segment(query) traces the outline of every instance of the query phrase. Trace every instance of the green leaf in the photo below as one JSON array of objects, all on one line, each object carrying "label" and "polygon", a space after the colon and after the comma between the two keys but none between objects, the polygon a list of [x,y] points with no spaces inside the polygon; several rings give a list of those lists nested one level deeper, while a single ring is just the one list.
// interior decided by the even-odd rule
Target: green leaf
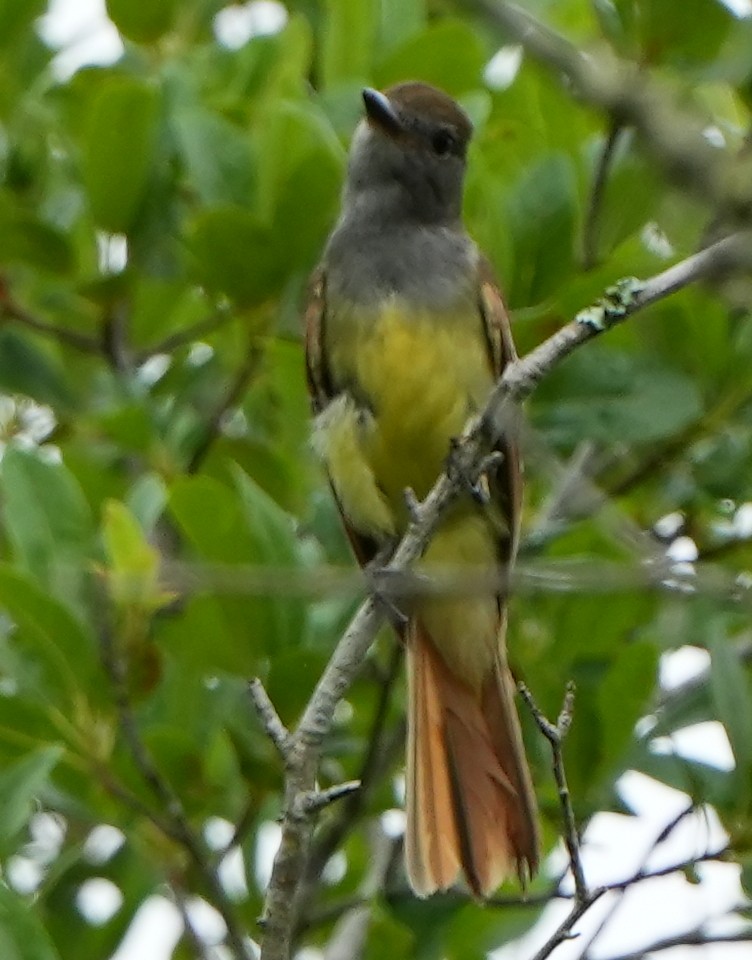
[{"label": "green leaf", "polygon": [[[264,132],[260,148],[259,193],[274,229],[274,242],[279,260],[288,270],[301,267],[308,271],[319,255],[327,233],[335,219],[340,191],[344,160],[342,149],[331,128],[323,119],[298,105],[284,103],[265,113]],[[300,209],[305,209],[307,215],[301,219]]]},{"label": "green leaf", "polygon": [[156,473],[144,473],[137,479],[128,493],[127,506],[144,530],[149,533],[153,531],[165,508],[167,497],[166,487],[162,478]]},{"label": "green leaf", "polygon": [[593,5],[594,13],[605,36],[615,48],[618,53],[627,57],[631,51],[630,40],[634,40],[633,31],[628,36],[628,25],[624,22],[616,5],[610,0],[594,0]]},{"label": "green leaf", "polygon": [[674,435],[702,416],[702,401],[696,382],[678,371],[662,365],[648,355],[629,354],[600,343],[594,343],[567,359],[547,380],[537,399],[541,405],[536,411],[535,420],[547,433],[549,440],[570,446],[582,439],[599,440],[607,444],[630,442],[645,444]]},{"label": "green leaf", "polygon": [[534,304],[554,293],[559,285],[570,276],[573,266],[578,204],[575,168],[570,158],[562,153],[551,153],[528,168],[508,194],[506,203],[508,216],[506,226],[510,232],[517,266],[509,292],[510,302],[516,305]]},{"label": "green leaf", "polygon": [[103,538],[108,562],[108,579],[112,596],[118,605],[133,605],[143,609],[155,610],[166,603],[169,597],[160,587],[159,580],[160,558],[159,551],[148,542],[140,525],[124,504],[111,499],[104,505]]},{"label": "green leaf", "polygon": [[[596,235],[596,246],[599,257],[604,258],[622,241],[654,218],[662,186],[654,164],[634,148],[631,132],[622,131],[617,142],[617,148],[604,187]],[[600,162],[603,146],[602,141],[593,152],[593,163],[590,177],[596,177],[596,164]]]},{"label": "green leaf", "polygon": [[667,364],[677,367],[694,379],[704,395],[719,401],[724,393],[731,406],[749,393],[740,372],[748,367],[745,357],[730,346],[734,328],[734,321],[727,306],[705,288],[696,286],[684,290],[660,304],[652,312],[652,321],[631,334],[648,350],[661,355]]},{"label": "green leaf", "polygon": [[131,329],[134,345],[140,347],[157,343],[167,335],[189,327],[205,318],[211,308],[200,292],[186,284],[184,276],[167,280],[141,274],[135,280],[130,292],[132,308]]},{"label": "green leaf", "polygon": [[55,362],[29,337],[10,329],[0,329],[0,389],[9,394],[18,394],[31,398],[39,403],[69,411],[75,404],[74,395],[61,366]]},{"label": "green leaf", "polygon": [[734,24],[734,18],[728,8],[719,0],[683,0],[680,17],[672,0],[639,0],[637,20],[643,54],[648,63],[668,62],[683,66],[710,61],[715,57]]},{"label": "green leaf", "polygon": [[711,657],[711,690],[717,713],[727,732],[736,763],[736,777],[742,803],[749,802],[752,788],[752,689],[732,643],[726,636],[718,623],[713,626],[708,646]]},{"label": "green leaf", "polygon": [[62,960],[41,922],[39,911],[33,909],[19,896],[3,883],[0,887],[0,954],[4,960]]},{"label": "green leaf", "polygon": [[277,101],[262,111],[257,138],[258,174],[252,211],[238,205],[218,204],[198,214],[191,225],[189,243],[196,271],[201,282],[213,292],[225,294],[243,306],[254,306],[280,291],[283,279],[294,270],[308,271],[313,266],[336,213],[344,157],[341,147],[329,125],[323,117],[297,103]]},{"label": "green leaf", "polygon": [[217,204],[249,204],[252,199],[254,180],[254,161],[250,141],[243,131],[217,114],[196,106],[187,106],[175,111],[172,118],[179,152],[185,164],[190,184],[202,202],[208,205]]},{"label": "green leaf", "polygon": [[125,572],[144,574],[154,574],[158,566],[159,556],[155,548],[148,543],[142,530],[135,518],[122,503],[112,500],[105,503],[103,533],[106,554],[113,569]]},{"label": "green leaf", "polygon": [[0,772],[0,808],[4,812],[0,821],[0,856],[6,857],[15,850],[18,845],[20,833],[27,823],[33,811],[33,803],[45,785],[52,770],[62,756],[63,750],[58,746],[49,746],[30,754]]},{"label": "green leaf", "polygon": [[133,225],[145,197],[154,165],[159,121],[160,100],[157,89],[139,80],[117,76],[104,83],[91,108],[84,137],[82,174],[93,217],[103,229],[115,233],[127,233]]},{"label": "green leaf", "polygon": [[466,22],[446,17],[433,24],[392,51],[375,69],[376,84],[380,87],[385,87],[412,77],[437,86],[456,96],[480,85],[487,57],[486,50],[478,34]]},{"label": "green leaf", "polygon": [[[0,564],[0,607],[18,628],[13,640],[25,654],[15,677],[22,690],[28,690],[36,698],[62,703],[70,717],[73,707],[79,703],[84,691],[89,695],[102,694],[99,672],[99,661],[94,639],[64,604],[54,598],[29,577],[5,564]],[[97,683],[92,682],[97,675]]]},{"label": "green leaf", "polygon": [[256,623],[254,606],[227,595],[228,591],[224,590],[219,598],[212,595],[216,590],[201,585],[201,576],[196,575],[199,585],[182,605],[179,614],[158,619],[154,625],[154,639],[159,646],[170,652],[181,668],[191,673],[212,676],[221,671],[240,677],[253,676],[259,669],[260,659],[264,653],[263,638],[255,637]]},{"label": "green leaf", "polygon": [[[240,496],[253,547],[255,560],[279,571],[280,579],[284,578],[286,571],[292,572],[302,568],[299,549],[292,519],[281,507],[246,474],[238,468],[234,468],[234,477]],[[273,629],[277,644],[284,648],[298,645],[305,630],[305,602],[299,598],[288,596],[268,601],[273,621]]]},{"label": "green leaf", "polygon": [[171,28],[178,6],[177,0],[152,0],[146,3],[132,0],[106,0],[107,12],[110,18],[124,36],[139,43],[149,44],[155,42]]},{"label": "green leaf", "polygon": [[610,668],[598,690],[598,703],[602,734],[603,756],[603,773],[612,771],[622,766],[625,753],[632,740],[636,723],[646,712],[656,686],[658,659],[658,650],[652,643],[639,641],[628,644],[622,649]]},{"label": "green leaf", "polygon": [[208,209],[197,216],[193,222],[189,242],[198,279],[212,292],[226,295],[242,306],[258,305],[279,290],[282,280],[283,272],[271,230],[262,224],[255,215],[240,207],[222,206]]},{"label": "green leaf", "polygon": [[47,5],[45,0],[0,0],[0,47],[11,47],[17,43],[22,34],[29,30],[35,19],[43,14]]},{"label": "green leaf", "polygon": [[90,509],[76,480],[63,464],[46,461],[39,452],[12,447],[6,453],[0,469],[0,488],[3,494],[5,526],[21,565],[35,575],[42,583],[64,595],[81,579],[83,569],[92,549],[93,525]]},{"label": "green leaf", "polygon": [[418,33],[426,26],[427,17],[426,0],[381,0],[379,7],[380,24],[379,35],[379,48],[390,51]]},{"label": "green leaf", "polygon": [[289,190],[288,181],[303,165],[310,165],[316,172],[325,177],[333,163],[340,174],[344,169],[345,156],[339,141],[325,116],[297,102],[282,101],[266,109],[263,114],[263,131],[259,139],[259,202],[266,216],[272,219],[279,204]]},{"label": "green leaf", "polygon": [[363,83],[369,78],[377,23],[377,4],[372,0],[349,0],[345,2],[338,0],[325,0],[324,32],[321,50],[321,75],[324,89],[351,80]]},{"label": "green leaf", "polygon": [[232,68],[228,72],[223,91],[242,103],[264,98],[271,101],[306,96],[311,73],[314,46],[312,24],[307,17],[288,8],[289,19],[284,27],[278,34],[253,37],[244,47],[233,53]]},{"label": "green leaf", "polygon": [[666,754],[643,751],[634,764],[635,769],[676,790],[686,793],[698,803],[710,803],[718,809],[728,809],[733,805],[738,811],[738,788],[731,774],[714,766],[673,754]]},{"label": "green leaf", "polygon": [[[168,622],[160,632],[196,668],[205,669],[207,664],[247,676],[259,668],[259,657],[301,643],[303,630],[302,620],[304,605],[275,591],[270,597],[256,590],[243,588],[242,565],[247,564],[263,573],[268,570],[271,581],[284,582],[285,571],[294,558],[289,519],[258,489],[238,479],[243,491],[237,492],[217,481],[206,477],[182,477],[174,484],[170,492],[169,509],[196,555],[208,564],[211,578],[203,589],[199,566],[197,594],[184,615],[188,622],[183,626],[180,621]],[[219,591],[223,595],[221,604],[212,595]]]},{"label": "green leaf", "polygon": [[64,274],[72,272],[75,266],[75,255],[70,240],[64,233],[25,210],[16,209],[3,201],[0,205],[0,261],[12,263],[24,263],[54,274]]}]

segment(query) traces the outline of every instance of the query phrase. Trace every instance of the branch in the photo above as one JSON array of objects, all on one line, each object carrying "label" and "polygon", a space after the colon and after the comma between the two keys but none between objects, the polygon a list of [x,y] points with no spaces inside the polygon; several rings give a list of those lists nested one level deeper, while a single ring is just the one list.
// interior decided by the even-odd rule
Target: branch
[{"label": "branch", "polygon": [[493,392],[483,419],[497,418],[504,398],[521,401],[531,394],[545,376],[563,359],[584,342],[622,322],[639,311],[698,281],[722,275],[750,264],[750,246],[752,238],[747,232],[738,232],[683,260],[659,274],[642,283],[632,278],[620,281],[607,289],[605,296],[591,306],[579,312],[574,321],[565,326],[520,360],[508,365]]},{"label": "branch", "polygon": [[594,514],[607,498],[590,479],[590,473],[596,454],[594,445],[589,439],[580,442],[566,463],[561,463],[557,457],[546,450],[548,474],[552,474],[551,491],[542,505],[539,513],[530,524],[530,529],[520,545],[520,554],[532,548],[538,549],[562,530],[567,522],[580,517]]},{"label": "branch", "polygon": [[575,887],[573,906],[569,914],[535,955],[534,960],[545,960],[561,943],[574,938],[573,928],[581,918],[606,891],[602,888],[590,891],[587,885],[581,860],[579,837],[567,783],[563,759],[562,746],[572,722],[575,690],[574,685],[571,681],[567,686],[561,711],[555,724],[551,723],[538,708],[530,692],[524,684],[519,684],[519,691],[530,710],[537,725],[551,746],[555,781],[557,785],[564,826],[564,837]]},{"label": "branch", "polygon": [[567,40],[540,22],[520,7],[502,0],[469,0],[469,5],[477,10],[504,35],[505,40],[520,43],[532,57],[566,77],[571,91],[584,102],[605,112],[615,124],[635,127],[650,152],[673,180],[689,187],[701,200],[713,202],[717,206],[736,209],[743,215],[749,202],[749,190],[745,183],[735,189],[728,156],[710,145],[703,135],[704,121],[688,112],[683,106],[667,96],[664,88],[651,80],[639,65],[619,59],[611,49],[606,55],[593,49],[583,53]]},{"label": "branch", "polygon": [[715,850],[710,851],[695,857],[674,863],[670,865],[650,871],[641,868],[624,880],[612,882],[602,886],[602,892],[623,891],[641,882],[660,878],[689,870],[704,862],[723,861],[729,856],[730,848],[727,844]]},{"label": "branch", "polygon": [[174,903],[181,917],[183,924],[183,936],[191,947],[196,960],[214,960],[213,952],[199,934],[193,922],[187,897],[181,889],[173,884],[170,889]]},{"label": "branch", "polygon": [[370,868],[361,886],[360,902],[355,904],[340,917],[324,953],[325,960],[353,960],[362,956],[372,915],[372,901],[383,888],[399,842],[385,835],[379,823],[375,823],[372,833],[371,842]]},{"label": "branch", "polygon": [[623,902],[624,896],[631,887],[633,883],[637,883],[644,875],[648,861],[655,850],[669,838],[684,820],[696,810],[695,802],[691,802],[666,824],[650,845],[642,859],[642,863],[629,882],[612,890],[618,895],[611,898],[611,902],[608,908],[601,917],[595,929],[589,935],[582,944],[575,960],[592,960],[591,955],[592,948],[603,932],[609,925]]},{"label": "branch", "polygon": [[575,886],[575,905],[578,906],[588,898],[588,891],[580,855],[580,841],[565,772],[563,757],[563,743],[571,725],[574,707],[575,685],[570,681],[567,686],[562,707],[556,724],[552,724],[538,708],[528,688],[523,684],[519,684],[520,693],[531,712],[539,728],[551,746],[554,776],[558,791],[564,826],[564,836]]},{"label": "branch", "polygon": [[[600,896],[612,892],[623,892],[640,883],[691,870],[701,863],[708,862],[725,861],[730,853],[730,847],[726,845],[718,849],[650,871],[641,867],[626,878],[599,886],[595,892]],[[501,894],[488,898],[484,903],[486,908],[507,909],[511,907],[518,908],[538,908],[555,900],[570,901],[574,899],[574,892],[562,890],[561,883],[569,871],[568,869],[548,889],[534,894],[509,895]],[[329,922],[360,901],[356,898],[351,898],[323,911],[311,920],[308,926],[316,926]],[[476,902],[471,896],[458,890],[450,891],[442,895],[444,900],[452,899],[462,905]],[[406,886],[388,892],[389,900],[400,901],[404,898],[412,898],[412,893]]]},{"label": "branch", "polygon": [[585,271],[590,270],[598,264],[598,237],[600,216],[608,177],[618,142],[625,129],[619,121],[612,120],[600,154],[585,219],[583,234],[583,243],[582,266]]},{"label": "branch", "polygon": [[[634,280],[622,281],[607,291],[603,299],[586,310],[525,357],[508,365],[497,383],[481,416],[470,421],[455,449],[453,479],[444,472],[423,502],[413,504],[408,529],[383,571],[388,575],[402,572],[420,556],[448,506],[461,495],[464,485],[461,478],[476,475],[488,451],[488,437],[497,435],[504,426],[509,408],[529,396],[544,377],[575,348],[648,306],[697,280],[736,269],[749,262],[749,237],[739,232],[709,247],[641,284]],[[336,705],[355,677],[384,618],[384,605],[372,597],[361,606],[336,648],[307,705],[302,718],[291,739],[288,757],[282,837],[266,896],[263,920],[262,960],[289,960],[292,936],[297,923],[301,880],[308,855],[313,825],[311,817],[301,811],[299,798],[313,792],[321,745],[331,728]],[[602,893],[595,890],[584,902],[576,903],[568,922],[558,933],[557,944],[567,937],[573,925]]]},{"label": "branch", "polygon": [[386,750],[383,737],[391,696],[402,661],[403,645],[395,641],[385,677],[381,680],[381,688],[368,740],[368,746],[358,776],[362,788],[349,798],[341,810],[339,817],[328,825],[328,829],[319,836],[311,852],[305,871],[305,882],[311,886],[319,876],[322,868],[339,847],[357,821],[364,808],[368,795],[383,766],[382,759],[391,757],[396,748],[401,748],[404,739],[402,728],[391,741]]},{"label": "branch", "polygon": [[82,352],[92,354],[103,354],[103,344],[100,340],[37,318],[10,299],[4,284],[0,280],[0,318],[11,320],[38,333],[53,339],[64,345],[73,347]]},{"label": "branch", "polygon": [[157,343],[142,350],[137,356],[137,363],[141,364],[150,357],[159,354],[169,354],[184,346],[194,343],[206,335],[214,332],[219,329],[234,318],[235,314],[227,306],[220,306],[209,316],[193,324],[166,337]]},{"label": "branch", "polygon": [[660,939],[637,951],[610,957],[609,960],[642,960],[653,953],[671,949],[680,946],[701,946],[726,943],[752,943],[752,930],[748,929],[731,933],[720,933],[714,934],[704,931],[701,926],[685,933]]},{"label": "branch", "polygon": [[128,311],[124,303],[120,302],[113,305],[105,317],[102,329],[103,343],[103,352],[113,370],[122,375],[130,375],[133,369],[133,358],[131,354],[129,339],[129,316]]},{"label": "branch", "polygon": [[315,813],[346,797],[355,795],[361,790],[361,784],[359,780],[350,780],[322,790],[315,790],[307,794],[302,795],[299,799],[305,814]]},{"label": "branch", "polygon": [[[719,849],[652,871],[646,869],[644,863],[635,872],[625,879],[600,886],[592,890],[585,889],[584,896],[575,889],[573,909],[531,960],[546,960],[559,945],[567,940],[573,939],[579,935],[573,932],[576,925],[595,903],[608,893],[623,894],[634,886],[645,881],[679,873],[695,867],[699,863],[724,859],[730,850],[727,845]],[[665,826],[653,842],[646,858],[669,837],[679,824],[694,808],[690,806],[683,810]],[[605,921],[600,924],[579,955],[580,958],[588,957],[590,948],[599,935],[605,925]],[[564,896],[557,888],[552,898]],[[619,901],[608,914],[609,919]]]},{"label": "branch", "polygon": [[249,345],[246,355],[225,395],[217,404],[215,408],[210,414],[203,429],[203,434],[187,465],[186,471],[189,475],[197,472],[221,432],[223,418],[229,409],[241,401],[250,381],[257,369],[262,355],[262,350],[257,344]]},{"label": "branch", "polygon": [[289,754],[290,746],[290,735],[279,716],[269,696],[259,678],[255,678],[248,683],[248,692],[256,711],[267,734],[279,753],[283,761],[286,762]]}]

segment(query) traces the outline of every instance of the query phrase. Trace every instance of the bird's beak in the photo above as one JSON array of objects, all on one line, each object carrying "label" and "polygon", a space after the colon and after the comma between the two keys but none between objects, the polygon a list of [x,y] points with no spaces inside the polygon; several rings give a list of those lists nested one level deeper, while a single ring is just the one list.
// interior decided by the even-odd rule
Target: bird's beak
[{"label": "bird's beak", "polygon": [[368,119],[387,133],[394,135],[404,133],[404,127],[401,119],[389,99],[382,93],[372,88],[364,88],[362,95]]}]

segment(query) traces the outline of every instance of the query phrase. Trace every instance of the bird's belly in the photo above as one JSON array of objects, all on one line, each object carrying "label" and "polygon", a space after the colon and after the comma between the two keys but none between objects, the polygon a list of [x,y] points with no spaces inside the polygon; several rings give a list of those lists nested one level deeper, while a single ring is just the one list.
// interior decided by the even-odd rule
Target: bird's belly
[{"label": "bird's belly", "polygon": [[[436,317],[405,309],[398,303],[391,303],[366,323],[349,319],[330,332],[329,357],[335,382],[347,385],[343,400],[321,419],[329,454],[323,454],[346,515],[357,521],[366,500],[372,504],[364,512],[373,514],[376,526],[384,526],[384,518],[375,521],[375,513],[389,513],[392,532],[399,532],[405,525],[404,490],[410,486],[419,498],[426,495],[444,466],[451,438],[459,435],[469,415],[482,405],[493,382],[480,316],[475,308]],[[369,478],[375,488],[370,497],[364,496],[364,485]]]}]

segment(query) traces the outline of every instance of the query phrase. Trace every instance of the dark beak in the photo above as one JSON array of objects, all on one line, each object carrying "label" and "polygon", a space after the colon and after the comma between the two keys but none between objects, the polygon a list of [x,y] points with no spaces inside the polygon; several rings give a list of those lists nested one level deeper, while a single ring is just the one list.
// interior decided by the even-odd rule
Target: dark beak
[{"label": "dark beak", "polygon": [[404,132],[404,127],[401,119],[388,98],[382,93],[372,88],[364,88],[362,95],[368,119],[385,132],[394,136]]}]

